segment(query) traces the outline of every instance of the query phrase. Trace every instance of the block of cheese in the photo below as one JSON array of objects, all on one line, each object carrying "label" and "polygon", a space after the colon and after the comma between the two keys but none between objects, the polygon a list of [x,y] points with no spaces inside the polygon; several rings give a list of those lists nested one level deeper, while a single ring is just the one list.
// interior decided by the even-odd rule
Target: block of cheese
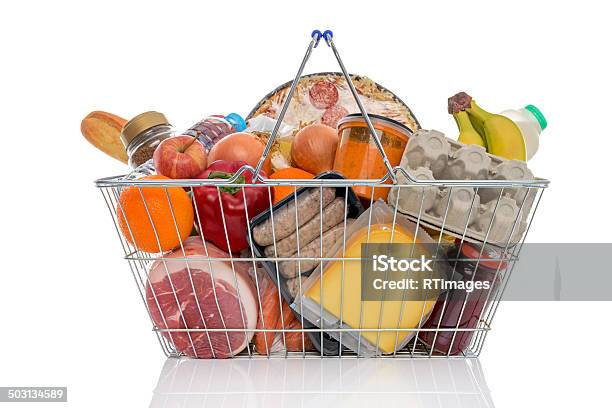
[{"label": "block of cheese", "polygon": [[[344,260],[344,279],[342,279],[342,260],[327,262],[321,275],[305,292],[305,297],[313,301],[318,307],[322,304],[324,310],[339,320],[341,311],[341,295],[342,297],[342,320],[343,326],[362,329],[358,332],[345,332],[343,336],[360,337],[360,341],[371,349],[378,343],[378,351],[387,354],[404,345],[415,335],[417,331],[378,331],[378,329],[416,329],[424,322],[434,306],[438,293],[428,292],[422,288],[418,290],[406,290],[404,300],[392,300],[362,301],[361,274],[361,262],[357,260]],[[412,257],[416,258],[421,256],[430,257],[430,249],[417,239],[415,243],[414,234],[397,223],[392,241],[392,224],[371,224],[369,242],[367,227],[356,231],[347,241],[345,258],[361,258],[361,243],[396,243],[413,244]],[[433,272],[419,272],[427,275],[410,275],[416,278],[430,277]],[[350,342],[345,342],[343,337],[343,344],[352,349]],[[342,281],[344,285],[344,290],[342,295]],[[336,257],[342,257],[341,252]]]}]

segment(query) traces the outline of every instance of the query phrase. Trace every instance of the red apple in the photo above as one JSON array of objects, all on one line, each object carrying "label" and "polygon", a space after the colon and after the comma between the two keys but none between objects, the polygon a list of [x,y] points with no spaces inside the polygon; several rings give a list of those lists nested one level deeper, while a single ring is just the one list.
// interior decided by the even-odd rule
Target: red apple
[{"label": "red apple", "polygon": [[153,157],[154,166],[158,174],[175,179],[185,179],[194,178],[207,168],[207,153],[202,143],[190,136],[184,135],[169,138],[162,141],[155,151]]}]

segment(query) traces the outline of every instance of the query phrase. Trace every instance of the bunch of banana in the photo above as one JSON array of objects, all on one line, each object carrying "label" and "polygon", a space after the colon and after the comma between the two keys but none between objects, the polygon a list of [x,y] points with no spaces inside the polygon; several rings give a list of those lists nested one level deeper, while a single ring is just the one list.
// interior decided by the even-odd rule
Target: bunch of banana
[{"label": "bunch of banana", "polygon": [[467,144],[476,144],[485,147],[489,153],[508,159],[526,161],[526,151],[523,137],[519,128],[512,120],[504,116],[490,113],[479,107],[471,97],[463,91],[448,99],[448,112],[453,115],[459,129],[459,142]]}]

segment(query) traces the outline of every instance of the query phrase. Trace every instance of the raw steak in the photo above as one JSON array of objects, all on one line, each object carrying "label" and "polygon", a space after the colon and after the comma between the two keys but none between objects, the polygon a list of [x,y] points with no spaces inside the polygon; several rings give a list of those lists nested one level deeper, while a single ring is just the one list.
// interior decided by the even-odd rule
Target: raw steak
[{"label": "raw steak", "polygon": [[[176,350],[190,357],[203,358],[227,358],[237,354],[249,344],[257,324],[257,297],[255,288],[249,276],[247,262],[234,261],[235,275],[229,261],[209,260],[202,241],[199,237],[190,237],[184,242],[185,256],[181,247],[164,256],[168,258],[186,258],[190,260],[156,260],[149,271],[149,281],[146,288],[146,299],[149,310],[156,326],[162,329],[244,329],[244,331],[216,332],[197,331],[187,332],[163,332],[164,336],[175,346]],[[207,241],[206,248],[211,258],[229,258],[228,254]]]}]

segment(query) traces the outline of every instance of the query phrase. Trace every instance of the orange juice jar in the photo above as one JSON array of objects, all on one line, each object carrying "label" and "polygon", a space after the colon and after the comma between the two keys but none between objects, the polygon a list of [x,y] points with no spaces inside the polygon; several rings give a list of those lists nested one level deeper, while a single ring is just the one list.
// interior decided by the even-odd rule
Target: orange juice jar
[{"label": "orange juice jar", "polygon": [[[339,172],[347,178],[352,179],[380,179],[388,172],[380,153],[370,133],[363,115],[359,113],[347,115],[338,122],[339,142],[336,152],[333,170]],[[411,133],[410,129],[396,121],[379,115],[369,114],[370,119],[391,165],[395,167],[399,164]],[[364,203],[369,204],[372,197],[372,188],[364,186],[353,187],[356,194]],[[386,199],[390,188],[374,188],[374,201],[380,198]]]}]

